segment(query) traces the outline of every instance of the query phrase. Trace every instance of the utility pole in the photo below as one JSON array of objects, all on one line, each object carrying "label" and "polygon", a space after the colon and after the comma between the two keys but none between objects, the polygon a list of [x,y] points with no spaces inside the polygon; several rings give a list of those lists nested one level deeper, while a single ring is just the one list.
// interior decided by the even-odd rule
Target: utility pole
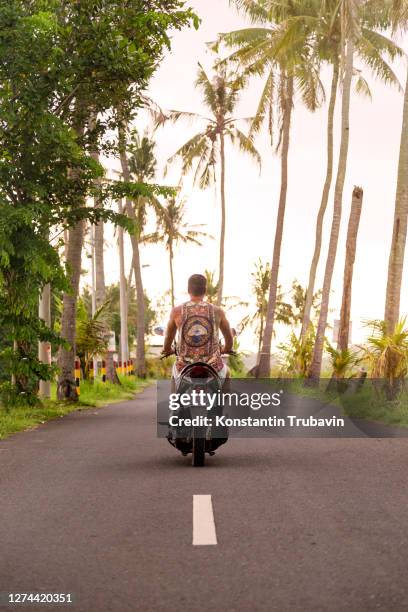
[{"label": "utility pole", "polygon": [[[51,287],[49,283],[44,288],[39,300],[39,318],[43,320],[50,329],[51,325]],[[51,344],[48,342],[39,342],[39,351],[38,353],[40,362],[51,366]],[[51,396],[51,381],[40,381],[39,393],[41,397],[49,399]]]}]

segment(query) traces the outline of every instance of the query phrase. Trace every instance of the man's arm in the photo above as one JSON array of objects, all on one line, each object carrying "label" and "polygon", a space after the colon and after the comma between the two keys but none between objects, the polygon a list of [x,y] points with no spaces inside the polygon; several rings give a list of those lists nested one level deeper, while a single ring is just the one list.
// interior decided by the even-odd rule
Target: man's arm
[{"label": "man's arm", "polygon": [[175,339],[177,331],[177,326],[175,320],[175,308],[171,312],[169,321],[167,327],[165,337],[162,354],[167,355],[173,354],[173,350],[172,345]]},{"label": "man's arm", "polygon": [[224,338],[224,346],[223,353],[230,353],[233,349],[233,337],[230,325],[223,310],[219,308],[219,317],[220,315],[219,326],[220,330]]}]

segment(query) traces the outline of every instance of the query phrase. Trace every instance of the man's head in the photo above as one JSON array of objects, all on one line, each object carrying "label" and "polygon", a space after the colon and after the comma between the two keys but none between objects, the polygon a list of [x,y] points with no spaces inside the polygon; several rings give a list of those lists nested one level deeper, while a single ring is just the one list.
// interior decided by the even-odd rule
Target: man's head
[{"label": "man's head", "polygon": [[188,292],[190,296],[196,298],[205,296],[207,288],[207,281],[204,275],[196,274],[190,277],[188,281]]}]

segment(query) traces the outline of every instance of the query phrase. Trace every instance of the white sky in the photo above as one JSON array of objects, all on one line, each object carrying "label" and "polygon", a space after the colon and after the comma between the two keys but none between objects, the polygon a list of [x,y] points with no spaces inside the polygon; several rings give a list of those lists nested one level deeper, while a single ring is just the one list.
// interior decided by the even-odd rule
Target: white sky
[{"label": "white sky", "polygon": [[[361,320],[383,317],[387,268],[393,219],[403,101],[402,93],[375,81],[371,74],[365,72],[373,93],[373,101],[354,95],[352,99],[350,152],[344,199],[343,220],[333,285],[331,322],[339,316],[347,225],[353,186],[358,184],[365,189],[354,277],[352,316],[354,328],[353,341],[358,343],[362,338]],[[263,157],[262,175],[250,159],[227,147],[227,223],[225,295],[236,296],[245,301],[250,300],[251,273],[255,262],[259,257],[266,261],[271,259],[280,184],[279,160],[269,147],[267,134],[263,132],[256,144]],[[306,111],[298,101],[294,114],[289,165],[289,188],[279,283],[287,290],[295,278],[306,286],[314,242],[315,220],[320,201],[326,166],[326,106],[314,114]],[[199,31],[189,30],[174,34],[172,53],[167,55],[151,84],[149,95],[163,108],[207,113],[194,86],[198,60],[210,68],[213,56],[206,48],[205,43],[214,40],[218,32],[228,31],[246,26],[245,19],[229,6],[227,0],[191,0],[190,3],[203,20]],[[204,248],[182,246],[176,254],[175,263],[177,299],[184,299],[187,279],[190,274],[216,269],[218,258],[219,202],[215,200],[214,188],[202,193],[187,183],[185,191],[188,203],[188,223],[208,225],[204,229],[217,239],[206,241]],[[161,173],[167,158],[197,130],[199,126],[181,123],[161,130],[156,136],[159,167],[157,183],[177,184],[180,170],[176,166],[164,181]],[[160,298],[169,286],[167,257],[162,247],[143,247],[144,281],[148,294],[155,299]],[[236,115],[251,116],[256,109],[261,84],[254,81],[244,93]],[[106,259],[107,283],[117,282],[119,273],[116,243],[111,232],[107,232],[109,250]],[[326,219],[325,236],[317,286],[321,286],[327,248],[333,201],[331,196]],[[407,282],[402,292],[402,312],[408,312]],[[245,313],[241,310],[231,313],[232,324],[237,324]],[[395,67],[404,85],[405,81],[404,64]],[[329,86],[330,73],[326,72],[323,79]],[[251,341],[248,337],[242,342],[250,349]],[[128,241],[128,262],[130,266],[130,245]]]}]

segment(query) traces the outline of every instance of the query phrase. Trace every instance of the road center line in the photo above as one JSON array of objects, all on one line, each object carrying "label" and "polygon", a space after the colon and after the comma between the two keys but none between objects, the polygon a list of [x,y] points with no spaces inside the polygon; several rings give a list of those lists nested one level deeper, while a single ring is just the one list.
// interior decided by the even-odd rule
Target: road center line
[{"label": "road center line", "polygon": [[217,540],[215,524],[212,503],[212,495],[193,495],[193,545],[196,546],[217,545]]}]

